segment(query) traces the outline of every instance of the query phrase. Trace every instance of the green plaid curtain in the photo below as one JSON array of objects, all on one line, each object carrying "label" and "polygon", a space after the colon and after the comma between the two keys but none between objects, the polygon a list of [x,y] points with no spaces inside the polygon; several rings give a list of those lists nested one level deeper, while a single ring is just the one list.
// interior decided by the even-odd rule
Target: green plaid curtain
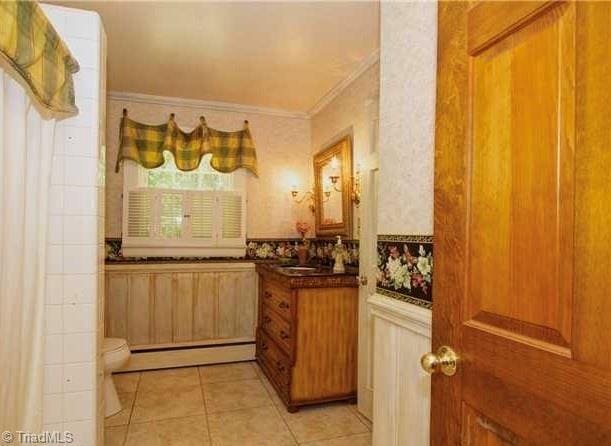
[{"label": "green plaid curtain", "polygon": [[0,5],[0,62],[26,89],[43,115],[54,118],[72,116],[79,112],[75,104],[75,98],[72,74],[79,70],[79,65],[44,14],[36,2],[29,1],[1,0]]},{"label": "green plaid curtain", "polygon": [[177,168],[183,171],[190,171],[198,168],[202,157],[208,154],[212,154],[210,163],[211,167],[220,172],[229,173],[239,168],[245,168],[257,175],[257,166],[255,146],[246,120],[243,130],[231,132],[220,131],[208,127],[204,119],[200,117],[200,124],[190,133],[183,132],[177,125],[172,116],[167,124],[157,125],[150,125],[132,121],[124,111],[120,129],[120,146],[115,170],[119,171],[122,160],[130,159],[149,169],[161,166],[164,162],[163,152],[167,150],[173,154]]}]

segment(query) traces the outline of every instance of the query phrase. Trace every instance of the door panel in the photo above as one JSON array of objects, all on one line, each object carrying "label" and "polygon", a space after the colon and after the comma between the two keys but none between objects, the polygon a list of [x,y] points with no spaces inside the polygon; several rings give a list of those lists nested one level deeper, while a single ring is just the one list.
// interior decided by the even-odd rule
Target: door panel
[{"label": "door panel", "polygon": [[487,418],[482,414],[471,407],[465,404],[462,411],[462,422],[463,426],[462,441],[464,445],[504,446],[513,446],[519,444],[519,440],[515,434],[505,429],[497,423]]},{"label": "door panel", "polygon": [[611,96],[608,85],[611,74],[611,4],[600,2],[480,2],[473,4],[446,1],[439,6],[438,75],[435,176],[436,301],[433,316],[433,350],[448,344],[460,354],[458,373],[452,377],[433,375],[431,437],[433,445],[591,445],[611,444],[611,306],[608,295],[611,273],[611,180],[611,131]]},{"label": "door panel", "polygon": [[555,350],[557,346],[568,347],[571,328],[570,310],[572,286],[572,265],[564,260],[572,256],[573,171],[574,99],[574,5],[561,5],[540,14],[527,25],[497,41],[471,57],[471,110],[472,124],[469,221],[468,232],[468,285],[465,303],[467,315],[481,324],[505,330],[530,342],[550,343]]}]

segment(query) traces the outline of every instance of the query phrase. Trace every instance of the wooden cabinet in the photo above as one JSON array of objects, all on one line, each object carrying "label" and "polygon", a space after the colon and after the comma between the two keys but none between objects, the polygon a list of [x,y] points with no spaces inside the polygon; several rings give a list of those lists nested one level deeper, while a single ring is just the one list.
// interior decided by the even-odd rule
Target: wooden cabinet
[{"label": "wooden cabinet", "polygon": [[233,263],[219,264],[150,264],[106,265],[106,313],[105,328],[106,336],[126,338],[133,351],[184,346],[254,342],[257,305],[257,279],[253,264]]},{"label": "wooden cabinet", "polygon": [[358,289],[356,277],[348,275],[306,276],[288,276],[272,266],[259,265],[257,269],[259,276],[259,308],[256,357],[259,364],[290,411],[296,411],[299,406],[337,400],[355,399],[357,386]]}]

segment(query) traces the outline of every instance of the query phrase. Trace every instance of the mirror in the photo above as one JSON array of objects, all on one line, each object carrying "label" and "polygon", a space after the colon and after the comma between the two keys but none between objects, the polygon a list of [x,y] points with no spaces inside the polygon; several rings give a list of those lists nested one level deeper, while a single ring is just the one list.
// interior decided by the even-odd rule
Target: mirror
[{"label": "mirror", "polygon": [[351,199],[352,177],[352,142],[350,136],[346,136],[339,141],[315,155],[314,160],[316,213],[316,236],[332,236],[341,235],[348,238],[352,237],[352,204]]}]

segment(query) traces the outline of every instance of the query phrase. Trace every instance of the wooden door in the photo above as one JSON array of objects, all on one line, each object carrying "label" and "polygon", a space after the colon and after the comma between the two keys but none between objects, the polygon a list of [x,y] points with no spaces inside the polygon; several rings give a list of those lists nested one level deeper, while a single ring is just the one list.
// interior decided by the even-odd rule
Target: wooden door
[{"label": "wooden door", "polygon": [[433,311],[433,351],[446,344],[460,356],[456,376],[434,373],[432,383],[431,441],[433,445],[611,445],[611,4],[606,2],[480,2],[475,4],[444,2],[439,4],[438,81],[435,176],[435,303]]}]

